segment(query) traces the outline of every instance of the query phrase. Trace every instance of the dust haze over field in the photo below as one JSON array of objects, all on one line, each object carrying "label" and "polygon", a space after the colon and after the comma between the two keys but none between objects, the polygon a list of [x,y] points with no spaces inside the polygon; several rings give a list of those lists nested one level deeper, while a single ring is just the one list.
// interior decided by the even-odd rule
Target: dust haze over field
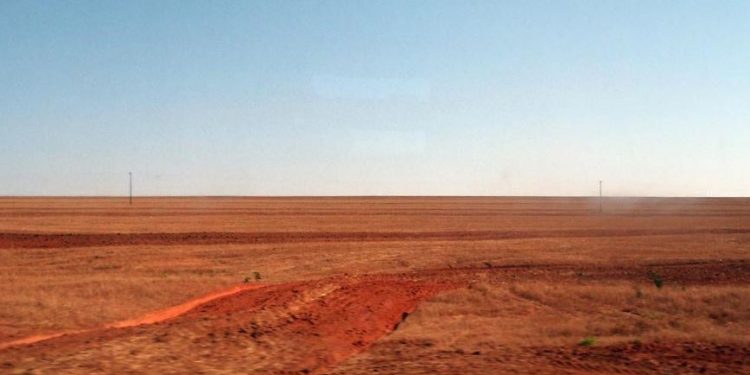
[{"label": "dust haze over field", "polygon": [[7,373],[187,373],[492,373],[742,373],[750,370],[750,258],[750,202],[746,199],[605,199],[601,215],[594,198],[532,198],[408,197],[298,198],[138,198],[131,207],[124,198],[0,198],[0,250],[4,259],[0,279],[0,364]]}]

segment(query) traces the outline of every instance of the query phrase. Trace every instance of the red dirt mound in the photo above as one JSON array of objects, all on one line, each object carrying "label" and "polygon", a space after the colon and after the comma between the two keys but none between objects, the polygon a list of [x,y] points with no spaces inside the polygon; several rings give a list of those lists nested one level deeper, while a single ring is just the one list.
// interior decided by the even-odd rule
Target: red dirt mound
[{"label": "red dirt mound", "polygon": [[[8,369],[21,372],[33,368],[43,372],[56,373],[76,368],[88,373],[123,373],[127,372],[172,373],[214,372],[279,374],[327,372],[344,362],[343,373],[369,373],[376,370],[387,373],[424,373],[428,371],[443,373],[489,373],[501,370],[511,373],[649,373],[668,368],[673,374],[706,371],[710,373],[740,373],[749,367],[746,348],[740,346],[692,343],[655,343],[587,348],[577,347],[494,347],[490,342],[480,351],[445,352],[425,345],[376,341],[396,329],[420,303],[442,291],[467,285],[481,274],[484,280],[521,278],[530,280],[567,281],[590,278],[641,279],[646,277],[644,266],[619,267],[609,266],[533,266],[495,267],[489,265],[482,268],[447,269],[417,272],[412,274],[338,277],[235,290],[191,302],[138,319],[95,330],[72,333],[31,344],[0,349],[0,363]],[[686,262],[688,263],[652,265],[671,283],[722,282],[748,272],[746,262]],[[346,366],[345,360],[371,347],[370,362],[357,363],[356,370]],[[412,372],[393,359],[404,356],[420,366]]]},{"label": "red dirt mound", "polygon": [[[127,328],[114,328],[127,325],[114,324],[107,328],[69,334],[28,345],[7,348],[0,353],[0,358],[14,366],[13,358],[44,357],[42,370],[55,372],[72,366],[90,368],[97,372],[119,372],[131,370],[130,361],[144,363],[142,356],[148,356],[149,372],[174,371],[194,371],[197,360],[219,370],[228,364],[242,363],[252,353],[253,362],[247,364],[246,370],[261,373],[317,373],[366,348],[379,338],[394,330],[415,309],[419,302],[456,285],[450,283],[419,280],[403,276],[370,276],[365,277],[340,277],[315,281],[283,284],[242,291],[209,301],[183,314],[159,323],[132,327],[133,322],[150,323],[151,319],[130,321]],[[101,349],[105,347],[126,355],[108,363],[101,363]],[[161,355],[161,347],[171,348]],[[185,366],[177,370],[173,366]]]}]

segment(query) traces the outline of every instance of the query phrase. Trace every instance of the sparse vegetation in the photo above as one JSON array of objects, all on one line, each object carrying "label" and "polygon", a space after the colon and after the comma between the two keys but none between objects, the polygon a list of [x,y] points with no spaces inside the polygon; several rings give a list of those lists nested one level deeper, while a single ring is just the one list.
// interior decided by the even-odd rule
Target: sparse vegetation
[{"label": "sparse vegetation", "polygon": [[[656,341],[747,342],[746,333],[750,327],[750,287],[743,278],[718,272],[692,260],[715,257],[742,269],[741,260],[747,259],[746,234],[706,234],[717,238],[716,247],[706,256],[705,242],[695,240],[695,235],[651,236],[586,236],[586,229],[600,224],[572,211],[576,220],[564,215],[566,207],[554,206],[556,215],[544,215],[548,202],[523,204],[542,215],[503,215],[503,203],[515,213],[519,208],[513,200],[478,200],[477,208],[498,203],[498,211],[488,216],[470,207],[472,199],[406,200],[383,198],[388,207],[368,201],[354,205],[351,200],[317,200],[305,203],[246,199],[219,200],[159,198],[149,201],[145,198],[139,203],[148,215],[121,215],[104,200],[88,201],[47,200],[0,203],[7,215],[0,219],[1,232],[44,231],[67,233],[115,231],[125,234],[154,228],[168,232],[230,232],[317,231],[329,233],[348,232],[458,232],[460,237],[445,242],[420,239],[373,241],[284,242],[225,244],[106,245],[65,249],[3,248],[0,269],[0,321],[0,340],[60,330],[94,327],[114,321],[136,317],[241,283],[262,282],[272,284],[324,278],[331,275],[404,272],[402,264],[408,264],[411,272],[440,269],[451,263],[450,277],[456,277],[466,267],[476,273],[469,288],[460,288],[437,296],[417,308],[395,336],[400,339],[426,340],[440,350],[452,344],[469,352],[487,343],[508,347],[572,347],[588,337],[594,337],[597,349],[641,339],[645,347]],[[487,232],[495,230],[522,231],[581,231],[581,238],[549,237],[475,241],[463,228]],[[605,230],[674,227],[673,216],[650,216],[646,219],[612,214]],[[740,218],[697,215],[680,219],[681,229],[721,227]],[[56,216],[27,215],[15,206],[28,210],[51,207]],[[103,212],[111,213],[106,226],[91,225]],[[689,266],[663,271],[659,263],[683,263]],[[271,206],[284,214],[254,215],[250,212],[265,211]],[[98,209],[92,217],[86,213],[87,206]],[[443,215],[422,215],[440,209]],[[691,271],[688,283],[679,278]],[[364,209],[379,215],[361,215]],[[306,211],[324,213],[295,215]],[[613,277],[601,269],[611,268]],[[191,216],[179,214],[189,209]]]},{"label": "sparse vegetation", "polygon": [[660,275],[653,271],[649,271],[648,274],[649,279],[653,282],[657,289],[661,289],[663,285],[664,281]]},{"label": "sparse vegetation", "polygon": [[247,276],[243,279],[243,283],[248,283],[252,281],[259,281],[261,280],[261,276],[260,272],[256,271],[252,271],[252,276]]},{"label": "sparse vegetation", "polygon": [[589,347],[595,345],[596,341],[596,338],[592,336],[589,336],[584,338],[577,344],[580,346]]}]

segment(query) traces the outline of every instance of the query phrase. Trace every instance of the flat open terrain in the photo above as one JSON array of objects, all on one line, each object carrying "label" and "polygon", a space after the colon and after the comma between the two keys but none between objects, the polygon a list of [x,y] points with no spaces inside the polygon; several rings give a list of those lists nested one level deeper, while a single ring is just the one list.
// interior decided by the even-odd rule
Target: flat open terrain
[{"label": "flat open terrain", "polygon": [[132,207],[122,198],[0,198],[0,373],[273,373],[392,374],[464,373],[577,374],[614,373],[633,374],[750,373],[750,199],[606,199],[601,215],[595,198],[385,197],[381,198],[138,198]]}]

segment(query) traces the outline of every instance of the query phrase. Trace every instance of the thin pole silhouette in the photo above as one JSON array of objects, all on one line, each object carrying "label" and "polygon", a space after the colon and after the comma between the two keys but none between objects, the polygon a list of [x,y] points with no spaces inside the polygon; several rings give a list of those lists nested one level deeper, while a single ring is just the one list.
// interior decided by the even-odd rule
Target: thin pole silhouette
[{"label": "thin pole silhouette", "polygon": [[599,213],[602,213],[602,180],[599,180]]},{"label": "thin pole silhouette", "polygon": [[129,172],[129,205],[132,205],[132,172]]}]

